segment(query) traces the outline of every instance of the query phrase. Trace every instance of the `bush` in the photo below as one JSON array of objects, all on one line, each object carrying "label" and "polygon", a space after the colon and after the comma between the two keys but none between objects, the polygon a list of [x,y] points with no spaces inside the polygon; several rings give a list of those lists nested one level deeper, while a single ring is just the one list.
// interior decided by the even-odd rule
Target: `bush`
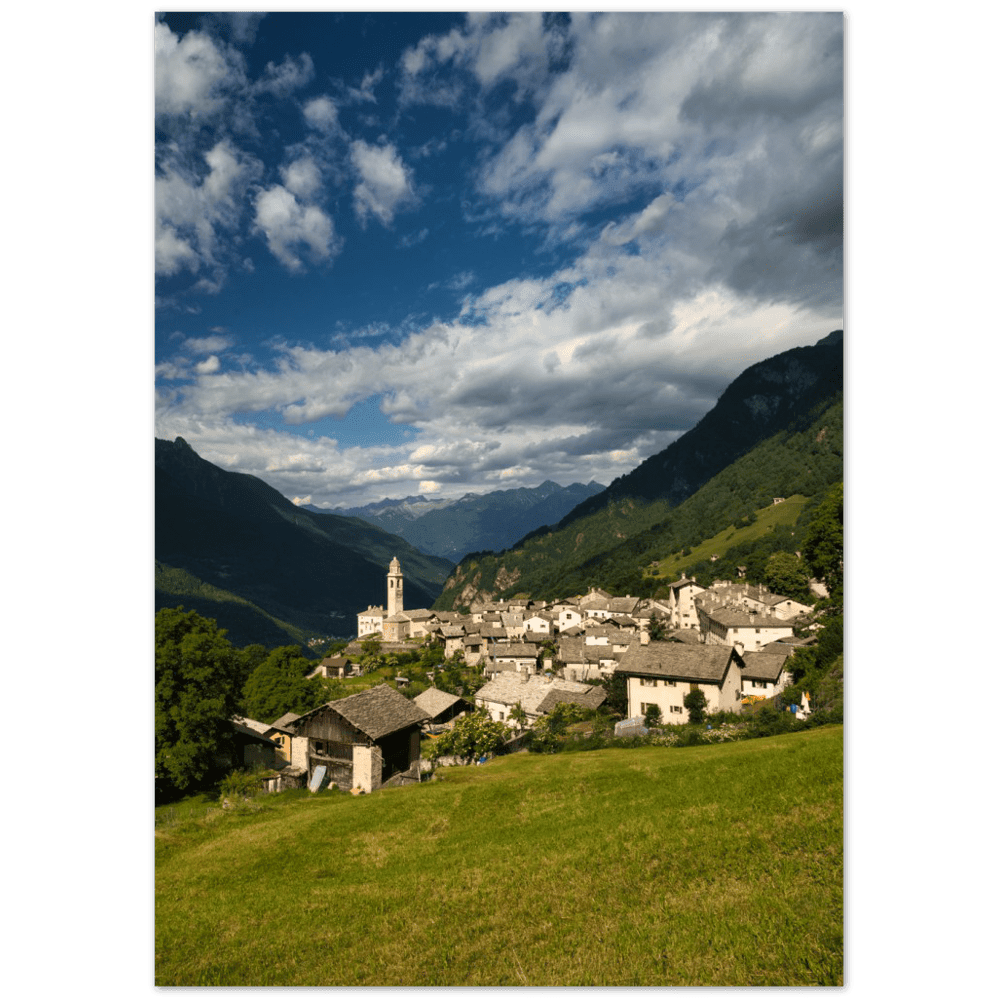
[{"label": "bush", "polygon": [[235,770],[221,780],[219,786],[220,800],[225,805],[238,806],[255,798],[264,790],[262,781],[265,770],[259,767],[250,770],[244,769]]}]

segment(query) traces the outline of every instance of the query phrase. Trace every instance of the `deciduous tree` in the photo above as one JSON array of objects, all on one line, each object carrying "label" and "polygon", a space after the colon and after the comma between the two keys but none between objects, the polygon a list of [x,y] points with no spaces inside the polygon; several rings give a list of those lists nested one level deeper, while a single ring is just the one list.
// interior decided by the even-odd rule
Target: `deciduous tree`
[{"label": "deciduous tree", "polygon": [[233,744],[234,731],[230,722],[238,712],[239,682],[242,671],[241,655],[226,638],[226,631],[218,629],[215,621],[180,608],[160,609],[155,620],[155,777],[181,791],[201,785],[214,776],[221,759],[229,757]]}]

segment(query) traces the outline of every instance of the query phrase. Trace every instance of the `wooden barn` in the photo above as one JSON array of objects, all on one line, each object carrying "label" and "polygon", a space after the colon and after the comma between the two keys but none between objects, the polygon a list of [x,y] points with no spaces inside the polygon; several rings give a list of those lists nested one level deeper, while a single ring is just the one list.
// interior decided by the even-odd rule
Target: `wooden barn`
[{"label": "wooden barn", "polygon": [[428,714],[393,688],[383,684],[336,701],[329,702],[301,716],[286,726],[298,736],[308,738],[308,778],[311,788],[315,771],[321,766],[325,768],[325,781],[344,790],[360,787],[366,791],[374,790],[394,775],[409,770],[420,757],[421,724],[428,720]]}]

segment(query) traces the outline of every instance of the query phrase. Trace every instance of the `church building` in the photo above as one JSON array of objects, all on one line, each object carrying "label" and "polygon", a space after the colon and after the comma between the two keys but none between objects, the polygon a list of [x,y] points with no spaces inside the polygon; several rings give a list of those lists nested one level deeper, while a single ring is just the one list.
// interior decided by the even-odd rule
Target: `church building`
[{"label": "church building", "polygon": [[381,606],[369,606],[367,610],[358,614],[358,637],[362,638],[373,633],[382,632],[387,619],[400,614],[404,610],[403,595],[403,577],[401,565],[396,556],[391,561],[387,578],[387,609]]}]

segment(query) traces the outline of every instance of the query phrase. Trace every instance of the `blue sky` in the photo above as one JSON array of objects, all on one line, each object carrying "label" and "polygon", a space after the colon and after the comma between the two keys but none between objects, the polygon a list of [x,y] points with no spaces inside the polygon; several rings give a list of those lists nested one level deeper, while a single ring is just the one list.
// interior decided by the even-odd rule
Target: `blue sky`
[{"label": "blue sky", "polygon": [[692,427],[732,379],[749,364],[842,327],[843,19],[839,14],[467,14],[164,14],[155,23],[156,435],[184,438],[204,457],[225,468],[257,475],[293,499],[334,507],[418,493],[456,495],[557,481],[612,481]]}]

